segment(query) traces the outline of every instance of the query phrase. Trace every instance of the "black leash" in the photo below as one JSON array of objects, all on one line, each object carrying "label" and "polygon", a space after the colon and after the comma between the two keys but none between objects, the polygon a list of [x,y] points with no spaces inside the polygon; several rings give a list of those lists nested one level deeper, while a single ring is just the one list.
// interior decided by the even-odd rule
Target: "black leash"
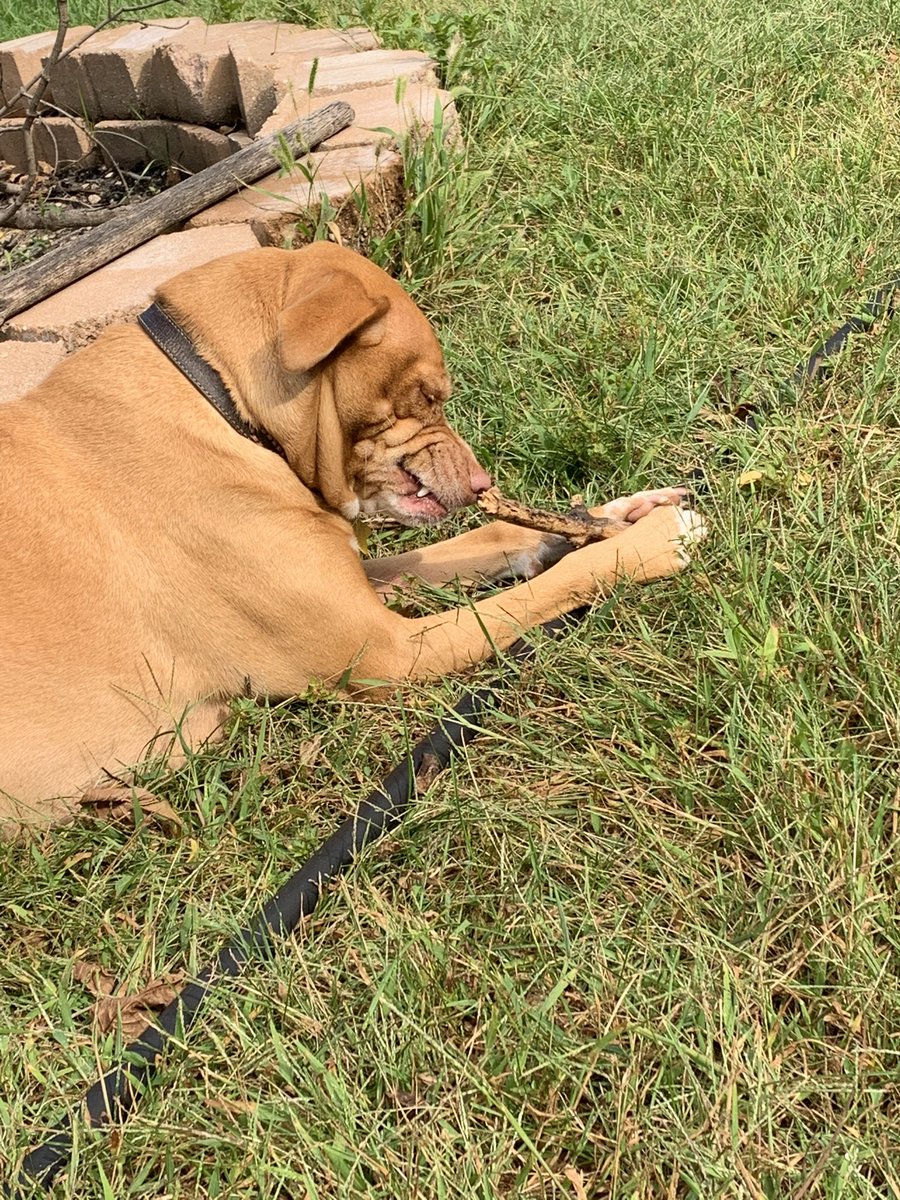
[{"label": "black leash", "polygon": [[[814,350],[779,387],[778,392],[783,399],[791,399],[804,384],[822,376],[828,367],[828,360],[833,359],[843,350],[852,334],[871,331],[879,320],[893,318],[900,306],[900,277],[897,277],[874,293],[857,314],[850,318]],[[754,432],[758,430],[760,420],[765,413],[759,404],[741,405],[737,417]]]},{"label": "black leash", "polygon": [[852,333],[870,331],[878,320],[892,318],[897,312],[900,301],[900,277],[897,277],[876,292],[869,301],[864,304],[860,312],[849,319],[812,353],[808,359],[797,367],[791,379],[793,385],[799,385],[820,375],[823,371],[829,358],[833,358],[843,349]]},{"label": "black leash", "polygon": [[[79,1110],[89,1126],[100,1128],[122,1121],[132,1112],[160,1054],[176,1036],[183,1036],[194,1023],[210,990],[220,979],[239,977],[251,955],[272,953],[276,938],[288,935],[303,917],[313,912],[324,884],[344,871],[367,844],[399,825],[411,801],[430,784],[433,778],[481,732],[479,722],[499,701],[500,678],[469,694],[435,727],[360,805],[355,815],[347,820],[282,887],[246,928],[220,950],[215,960],[160,1013],[157,1023],[124,1048],[120,1061],[86,1092]],[[878,319],[893,316],[900,305],[900,278],[878,290],[860,313],[847,321],[797,368],[786,386],[799,385],[821,374],[828,360],[841,351],[852,333],[870,330]],[[70,1112],[46,1141],[25,1156],[19,1177],[3,1192],[11,1200],[48,1189],[71,1159],[74,1115]],[[584,609],[541,626],[542,633],[555,637],[588,610]],[[519,640],[506,655],[524,662],[535,653],[532,643]],[[233,424],[239,433],[266,444],[235,410],[234,414],[250,433]],[[161,345],[161,348],[209,400],[203,386]],[[220,375],[204,363],[226,393]],[[154,305],[139,318],[145,330],[144,318],[158,307]],[[158,310],[184,339],[188,336]],[[187,340],[196,363],[201,361]],[[211,400],[231,425],[232,420]]]},{"label": "black leash", "polygon": [[207,400],[237,433],[284,458],[284,450],[266,431],[247,422],[238,412],[232,397],[218,372],[198,353],[189,336],[158,303],[154,303],[137,317],[138,324],[157,346]]}]

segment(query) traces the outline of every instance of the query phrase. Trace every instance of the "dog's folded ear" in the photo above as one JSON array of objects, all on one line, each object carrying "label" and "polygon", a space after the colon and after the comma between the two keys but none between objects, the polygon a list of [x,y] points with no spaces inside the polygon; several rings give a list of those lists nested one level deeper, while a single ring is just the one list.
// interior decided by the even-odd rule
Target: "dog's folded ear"
[{"label": "dog's folded ear", "polygon": [[[292,372],[308,371],[323,361],[351,335],[360,333],[387,311],[388,301],[384,298],[373,299],[354,275],[343,270],[335,270],[316,280],[304,294],[292,298],[292,303],[280,313],[278,320],[278,354],[283,367]],[[380,340],[375,329],[366,330],[366,344],[374,345]]]}]

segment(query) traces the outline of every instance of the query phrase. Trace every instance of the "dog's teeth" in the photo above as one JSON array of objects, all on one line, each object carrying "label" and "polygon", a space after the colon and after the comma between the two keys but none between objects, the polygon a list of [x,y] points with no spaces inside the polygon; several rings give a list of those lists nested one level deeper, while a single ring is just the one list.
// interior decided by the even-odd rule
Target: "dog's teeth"
[{"label": "dog's teeth", "polygon": [[429,489],[423,486],[419,490],[417,493],[417,498],[422,498],[429,495]]}]

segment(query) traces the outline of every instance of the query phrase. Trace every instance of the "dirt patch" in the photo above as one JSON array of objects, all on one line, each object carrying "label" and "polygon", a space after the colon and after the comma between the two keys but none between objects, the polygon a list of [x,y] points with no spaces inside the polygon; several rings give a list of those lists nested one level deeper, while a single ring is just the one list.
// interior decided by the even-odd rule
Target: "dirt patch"
[{"label": "dirt patch", "polygon": [[[28,204],[54,204],[68,211],[115,209],[137,203],[155,195],[179,181],[183,176],[177,169],[160,162],[151,162],[128,169],[103,165],[83,168],[64,168],[52,174],[39,176]],[[20,265],[38,258],[53,246],[80,236],[84,229],[47,230],[20,230],[0,227],[0,275],[10,272]],[[0,180],[14,184],[24,182],[25,177],[0,162]]]}]

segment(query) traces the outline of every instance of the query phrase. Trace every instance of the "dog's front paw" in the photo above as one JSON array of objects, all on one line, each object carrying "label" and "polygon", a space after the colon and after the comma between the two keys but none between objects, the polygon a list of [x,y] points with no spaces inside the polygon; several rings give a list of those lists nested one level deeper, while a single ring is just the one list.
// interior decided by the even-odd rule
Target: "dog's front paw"
[{"label": "dog's front paw", "polygon": [[668,502],[654,505],[649,512],[612,543],[616,547],[621,546],[626,557],[634,562],[636,568],[628,568],[627,573],[646,580],[659,578],[678,573],[690,564],[692,552],[707,535],[708,529],[702,517],[693,510]]},{"label": "dog's front paw", "polygon": [[591,509],[591,515],[621,522],[634,523],[645,517],[657,507],[666,506],[681,506],[688,494],[687,489],[682,486],[641,491],[627,496],[618,498],[599,507]]},{"label": "dog's front paw", "polygon": [[587,569],[594,582],[594,594],[604,594],[610,585],[625,579],[647,582],[680,573],[690,562],[693,549],[707,534],[705,523],[696,512],[669,503],[654,506],[648,514],[611,539],[594,543],[572,555],[570,571]]},{"label": "dog's front paw", "polygon": [[702,516],[693,509],[678,507],[672,507],[672,513],[676,520],[677,530],[675,539],[676,551],[680,555],[684,566],[690,565],[691,555],[708,535],[708,527]]}]

